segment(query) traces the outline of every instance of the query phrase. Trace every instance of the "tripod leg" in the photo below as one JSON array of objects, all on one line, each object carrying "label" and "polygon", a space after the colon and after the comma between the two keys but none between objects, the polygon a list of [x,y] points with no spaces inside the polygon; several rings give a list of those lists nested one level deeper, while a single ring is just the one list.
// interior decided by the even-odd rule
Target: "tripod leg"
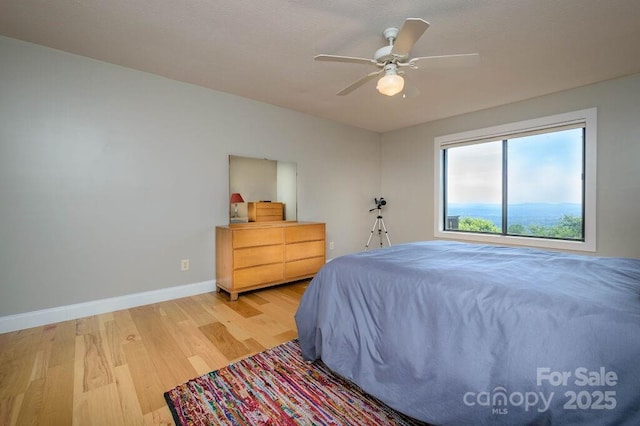
[{"label": "tripod leg", "polygon": [[[389,248],[391,245],[390,239],[385,225],[383,219],[380,219],[380,221],[386,237]],[[381,246],[382,244],[382,237],[381,239]]]},{"label": "tripod leg", "polygon": [[378,225],[378,219],[376,219],[371,230],[370,234],[365,246],[365,250],[366,252],[368,248],[372,238],[377,225]]}]

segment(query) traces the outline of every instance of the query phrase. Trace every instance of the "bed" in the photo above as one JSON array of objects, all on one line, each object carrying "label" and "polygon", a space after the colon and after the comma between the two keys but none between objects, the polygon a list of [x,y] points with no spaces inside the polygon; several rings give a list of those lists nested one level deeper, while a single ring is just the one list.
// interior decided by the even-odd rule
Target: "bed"
[{"label": "bed", "polygon": [[324,265],[307,288],[295,316],[303,357],[308,361],[322,360],[330,369],[397,410],[431,424],[578,424],[583,425],[640,424],[640,259],[596,257],[532,249],[437,241],[398,245],[339,257]]}]

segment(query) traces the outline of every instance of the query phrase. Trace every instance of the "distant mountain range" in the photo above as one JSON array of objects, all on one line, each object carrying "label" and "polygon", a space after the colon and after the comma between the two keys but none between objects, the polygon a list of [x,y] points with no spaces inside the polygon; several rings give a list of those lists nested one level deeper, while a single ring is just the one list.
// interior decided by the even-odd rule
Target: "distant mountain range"
[{"label": "distant mountain range", "polygon": [[[582,216],[582,205],[571,203],[525,203],[510,205],[508,209],[509,225],[520,224],[524,226],[534,225],[549,226],[554,225],[563,215]],[[468,204],[458,203],[450,203],[448,207],[448,216],[472,217],[488,219],[493,222],[496,226],[501,227],[502,213],[500,204],[486,204],[472,203]]]}]

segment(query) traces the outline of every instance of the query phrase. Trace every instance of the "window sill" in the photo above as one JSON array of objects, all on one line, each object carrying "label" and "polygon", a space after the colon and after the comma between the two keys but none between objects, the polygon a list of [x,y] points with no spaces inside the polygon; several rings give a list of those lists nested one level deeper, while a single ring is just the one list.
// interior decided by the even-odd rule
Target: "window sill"
[{"label": "window sill", "polygon": [[595,252],[596,248],[595,241],[576,241],[560,240],[530,237],[525,237],[496,235],[449,231],[437,231],[433,234],[435,238],[449,239],[461,241],[467,241],[494,244],[499,244],[561,250],[588,252]]}]

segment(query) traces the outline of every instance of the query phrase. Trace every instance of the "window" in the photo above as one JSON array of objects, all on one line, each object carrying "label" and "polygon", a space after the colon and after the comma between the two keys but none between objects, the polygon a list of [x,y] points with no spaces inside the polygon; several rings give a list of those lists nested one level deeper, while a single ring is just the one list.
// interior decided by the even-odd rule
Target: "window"
[{"label": "window", "polygon": [[435,237],[589,251],[595,251],[595,200],[596,108],[436,138],[436,174]]}]

